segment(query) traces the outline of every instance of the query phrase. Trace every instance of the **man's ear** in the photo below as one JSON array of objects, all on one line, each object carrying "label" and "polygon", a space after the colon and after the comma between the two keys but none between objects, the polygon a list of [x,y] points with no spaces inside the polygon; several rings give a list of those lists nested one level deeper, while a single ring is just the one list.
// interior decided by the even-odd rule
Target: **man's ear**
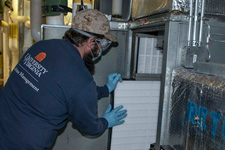
[{"label": "man's ear", "polygon": [[91,49],[91,46],[95,39],[94,37],[90,37],[87,41],[88,48],[89,46]]}]

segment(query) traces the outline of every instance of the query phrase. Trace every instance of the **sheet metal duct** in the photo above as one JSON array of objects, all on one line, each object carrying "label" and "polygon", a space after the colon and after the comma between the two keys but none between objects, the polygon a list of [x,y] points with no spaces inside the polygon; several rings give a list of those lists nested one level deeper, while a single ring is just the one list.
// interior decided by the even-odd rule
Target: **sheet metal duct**
[{"label": "sheet metal duct", "polygon": [[225,149],[225,119],[224,121],[225,113],[225,90],[225,78],[217,76],[209,76],[202,74],[195,73],[188,70],[178,69],[173,72],[173,89],[171,109],[170,113],[171,115],[169,133],[169,145],[175,149],[178,150],[190,149],[193,150],[208,149],[213,150]]},{"label": "sheet metal duct", "polygon": [[[133,0],[132,11],[132,19],[135,19],[151,15],[168,12],[175,12],[179,11],[181,12],[185,12],[189,11],[189,0],[146,0]],[[205,13],[211,15],[220,15],[224,16],[225,14],[225,9],[224,4],[225,6],[225,1],[217,0],[206,0],[205,3]],[[201,8],[201,3],[202,1],[200,0],[199,3],[199,11]]]}]

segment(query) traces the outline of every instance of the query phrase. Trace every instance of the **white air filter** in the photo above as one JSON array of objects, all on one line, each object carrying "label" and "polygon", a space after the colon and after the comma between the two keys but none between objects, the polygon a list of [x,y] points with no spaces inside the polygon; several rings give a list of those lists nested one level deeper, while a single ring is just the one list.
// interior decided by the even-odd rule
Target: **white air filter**
[{"label": "white air filter", "polygon": [[157,46],[157,38],[141,37],[140,38],[139,45],[138,50],[139,48],[138,59],[138,64],[137,69],[138,67],[137,73],[141,73],[156,74],[161,74],[162,68],[162,62],[163,54],[156,48]]},{"label": "white air filter", "polygon": [[111,146],[111,150],[146,150],[150,148],[150,144],[156,142],[156,136],[158,109],[159,101],[160,85],[160,81],[124,81],[118,84],[114,96],[114,108],[122,104],[126,110],[127,109],[128,116],[127,116],[123,125],[113,127],[112,132]]}]

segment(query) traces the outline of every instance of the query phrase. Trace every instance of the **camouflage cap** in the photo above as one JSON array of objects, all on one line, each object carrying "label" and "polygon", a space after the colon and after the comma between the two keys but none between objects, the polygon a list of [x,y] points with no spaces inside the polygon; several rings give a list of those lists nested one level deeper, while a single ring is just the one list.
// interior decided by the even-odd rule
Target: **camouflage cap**
[{"label": "camouflage cap", "polygon": [[94,9],[85,9],[87,10],[83,10],[77,13],[73,18],[71,27],[77,29],[92,33],[103,35],[105,36],[105,38],[114,42],[118,41],[117,40],[117,37],[116,37],[110,33],[110,27],[109,22],[105,15],[99,11]]}]

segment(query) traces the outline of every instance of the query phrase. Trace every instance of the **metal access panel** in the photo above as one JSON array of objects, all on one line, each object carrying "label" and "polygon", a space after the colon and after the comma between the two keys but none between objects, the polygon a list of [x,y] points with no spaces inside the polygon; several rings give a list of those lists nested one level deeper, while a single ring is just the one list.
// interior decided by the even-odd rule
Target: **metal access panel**
[{"label": "metal access panel", "polygon": [[[181,65],[181,58],[183,48],[187,43],[188,22],[171,21],[159,22],[150,21],[145,24],[137,26],[132,26],[133,35],[132,50],[131,73],[131,77],[136,80],[151,80],[160,81],[160,95],[159,102],[157,130],[156,141],[156,147],[160,148],[159,145],[168,145],[168,131],[169,109],[171,90],[171,85],[172,71],[176,68]],[[148,63],[161,70],[147,70],[143,74],[139,68],[140,62]],[[154,59],[151,59],[155,57],[156,58],[154,62],[163,62],[161,63],[149,63]],[[140,56],[144,50],[146,53],[145,57]],[[154,55],[148,55],[152,53]],[[147,56],[150,59],[146,59]],[[144,61],[146,60],[151,60],[151,61]]]},{"label": "metal access panel", "polygon": [[66,31],[70,28],[71,28],[71,26],[57,25],[52,25],[42,24],[41,27],[41,40],[56,39],[62,39],[63,36]]},{"label": "metal access panel", "polygon": [[224,121],[225,113],[225,78],[216,76],[208,76],[203,74],[199,74],[188,70],[178,69],[173,72],[173,89],[171,109],[171,117],[169,127],[169,145],[177,150],[198,150],[202,149],[207,150],[220,150],[225,149],[225,119]]}]

